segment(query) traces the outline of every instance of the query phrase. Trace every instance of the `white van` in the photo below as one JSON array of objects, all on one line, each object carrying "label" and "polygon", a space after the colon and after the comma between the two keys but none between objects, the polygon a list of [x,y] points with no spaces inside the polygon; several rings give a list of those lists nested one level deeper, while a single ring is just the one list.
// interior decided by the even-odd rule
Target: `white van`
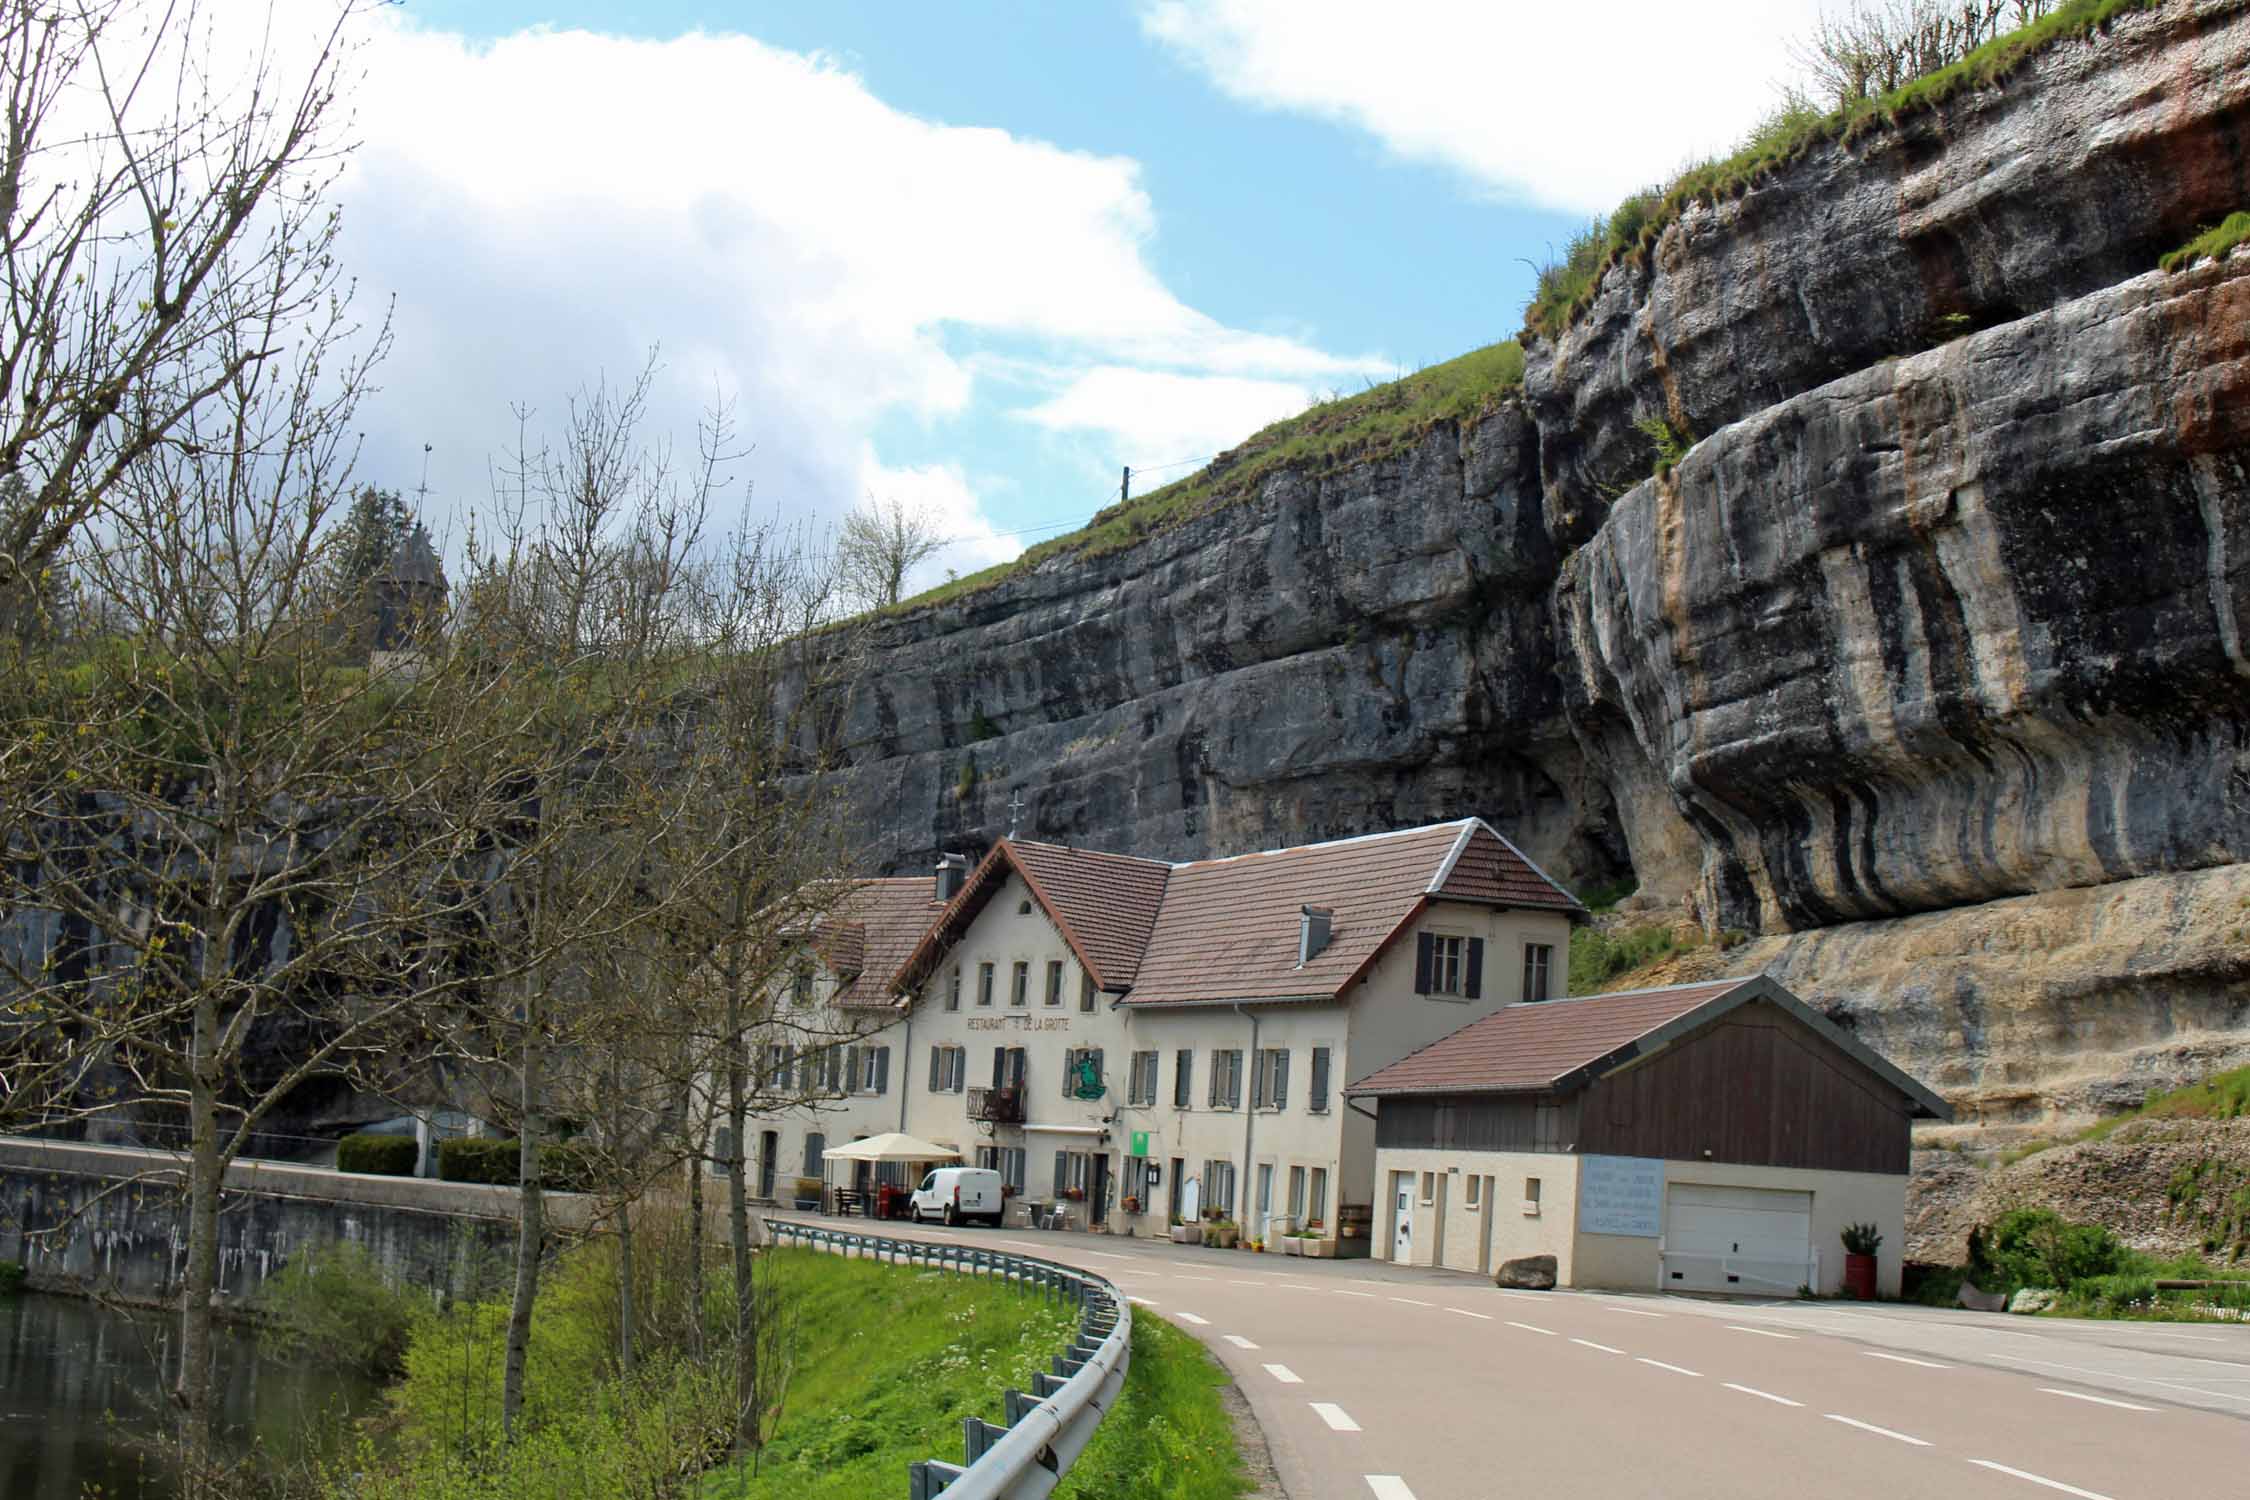
[{"label": "white van", "polygon": [[940,1217],[948,1226],[980,1218],[995,1227],[1001,1223],[1004,1202],[1001,1177],[997,1169],[943,1166],[930,1172],[910,1197],[910,1216],[917,1222]]}]

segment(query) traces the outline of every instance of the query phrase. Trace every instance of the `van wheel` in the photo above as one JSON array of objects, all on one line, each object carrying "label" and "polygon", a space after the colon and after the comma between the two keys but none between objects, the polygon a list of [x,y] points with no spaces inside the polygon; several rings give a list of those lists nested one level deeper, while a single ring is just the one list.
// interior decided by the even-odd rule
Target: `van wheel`
[{"label": "van wheel", "polygon": [[943,1213],[943,1222],[948,1227],[954,1227],[958,1225],[959,1219],[956,1209],[948,1204]]}]

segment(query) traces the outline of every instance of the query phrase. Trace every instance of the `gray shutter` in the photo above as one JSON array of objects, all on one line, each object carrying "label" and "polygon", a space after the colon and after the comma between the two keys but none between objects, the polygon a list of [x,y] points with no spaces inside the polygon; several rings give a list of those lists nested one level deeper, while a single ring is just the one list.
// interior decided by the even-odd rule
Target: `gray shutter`
[{"label": "gray shutter", "polygon": [[1276,1052],[1270,1105],[1277,1110],[1286,1108],[1290,1051],[1284,1047]]},{"label": "gray shutter", "polygon": [[1314,1111],[1324,1111],[1327,1107],[1330,1061],[1330,1049],[1326,1047],[1314,1047],[1312,1055],[1312,1071],[1310,1089],[1309,1107]]},{"label": "gray shutter", "polygon": [[1425,932],[1417,935],[1415,994],[1426,995],[1431,992],[1431,973],[1433,965],[1434,940],[1432,935]]},{"label": "gray shutter", "polygon": [[887,1094],[888,1074],[888,1062],[891,1048],[887,1044],[874,1049],[875,1075],[874,1090],[878,1095]]},{"label": "gray shutter", "polygon": [[1213,1108],[1219,1107],[1223,1100],[1222,1085],[1224,1070],[1224,1052],[1215,1049],[1208,1088],[1208,1105]]},{"label": "gray shutter", "polygon": [[992,1083],[994,1089],[1004,1088],[1007,1083],[1006,1066],[1007,1048],[1000,1046],[994,1048],[994,1061]]},{"label": "gray shutter", "polygon": [[1073,1073],[1077,1056],[1077,1049],[1066,1049],[1060,1087],[1060,1095],[1065,1099],[1071,1097]]},{"label": "gray shutter", "polygon": [[1465,977],[1464,996],[1469,999],[1479,999],[1481,992],[1481,979],[1485,943],[1482,938],[1471,937],[1467,946],[1467,972]]},{"label": "gray shutter", "polygon": [[944,1048],[933,1045],[930,1050],[929,1081],[929,1091],[936,1092],[941,1091]]},{"label": "gray shutter", "polygon": [[1054,1165],[1053,1191],[1059,1199],[1067,1183],[1067,1153],[1061,1149],[1055,1152]]},{"label": "gray shutter", "polygon": [[1230,1075],[1229,1104],[1239,1108],[1242,1102],[1242,1088],[1244,1061],[1244,1055],[1242,1049],[1236,1049],[1231,1054],[1229,1071]]},{"label": "gray shutter", "polygon": [[856,1092],[860,1090],[862,1078],[862,1049],[855,1046],[846,1049],[845,1066],[845,1092]]}]

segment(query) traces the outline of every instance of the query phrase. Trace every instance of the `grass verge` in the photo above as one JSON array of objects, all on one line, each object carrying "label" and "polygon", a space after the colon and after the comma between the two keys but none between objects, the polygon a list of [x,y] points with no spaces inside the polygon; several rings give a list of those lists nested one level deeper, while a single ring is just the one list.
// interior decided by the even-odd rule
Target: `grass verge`
[{"label": "grass verge", "polygon": [[2250,240],[2250,212],[2236,211],[2216,226],[2207,229],[2183,246],[2161,257],[2160,268],[2168,273],[2184,270],[2204,259],[2222,257],[2242,243]]},{"label": "grass verge", "polygon": [[1219,1397],[1230,1378],[1198,1341],[1151,1314],[1134,1320],[1131,1365],[1122,1399],[1057,1490],[1058,1500],[1234,1500],[1251,1489],[1229,1416]]}]

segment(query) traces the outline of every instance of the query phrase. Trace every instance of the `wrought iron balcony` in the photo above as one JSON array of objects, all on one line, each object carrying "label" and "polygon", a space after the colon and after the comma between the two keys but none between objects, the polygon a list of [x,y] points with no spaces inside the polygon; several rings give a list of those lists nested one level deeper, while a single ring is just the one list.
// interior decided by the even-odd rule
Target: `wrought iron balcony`
[{"label": "wrought iron balcony", "polygon": [[968,1117],[973,1121],[1000,1124],[1021,1124],[1024,1120],[1023,1090],[1016,1087],[970,1087],[967,1092]]}]

